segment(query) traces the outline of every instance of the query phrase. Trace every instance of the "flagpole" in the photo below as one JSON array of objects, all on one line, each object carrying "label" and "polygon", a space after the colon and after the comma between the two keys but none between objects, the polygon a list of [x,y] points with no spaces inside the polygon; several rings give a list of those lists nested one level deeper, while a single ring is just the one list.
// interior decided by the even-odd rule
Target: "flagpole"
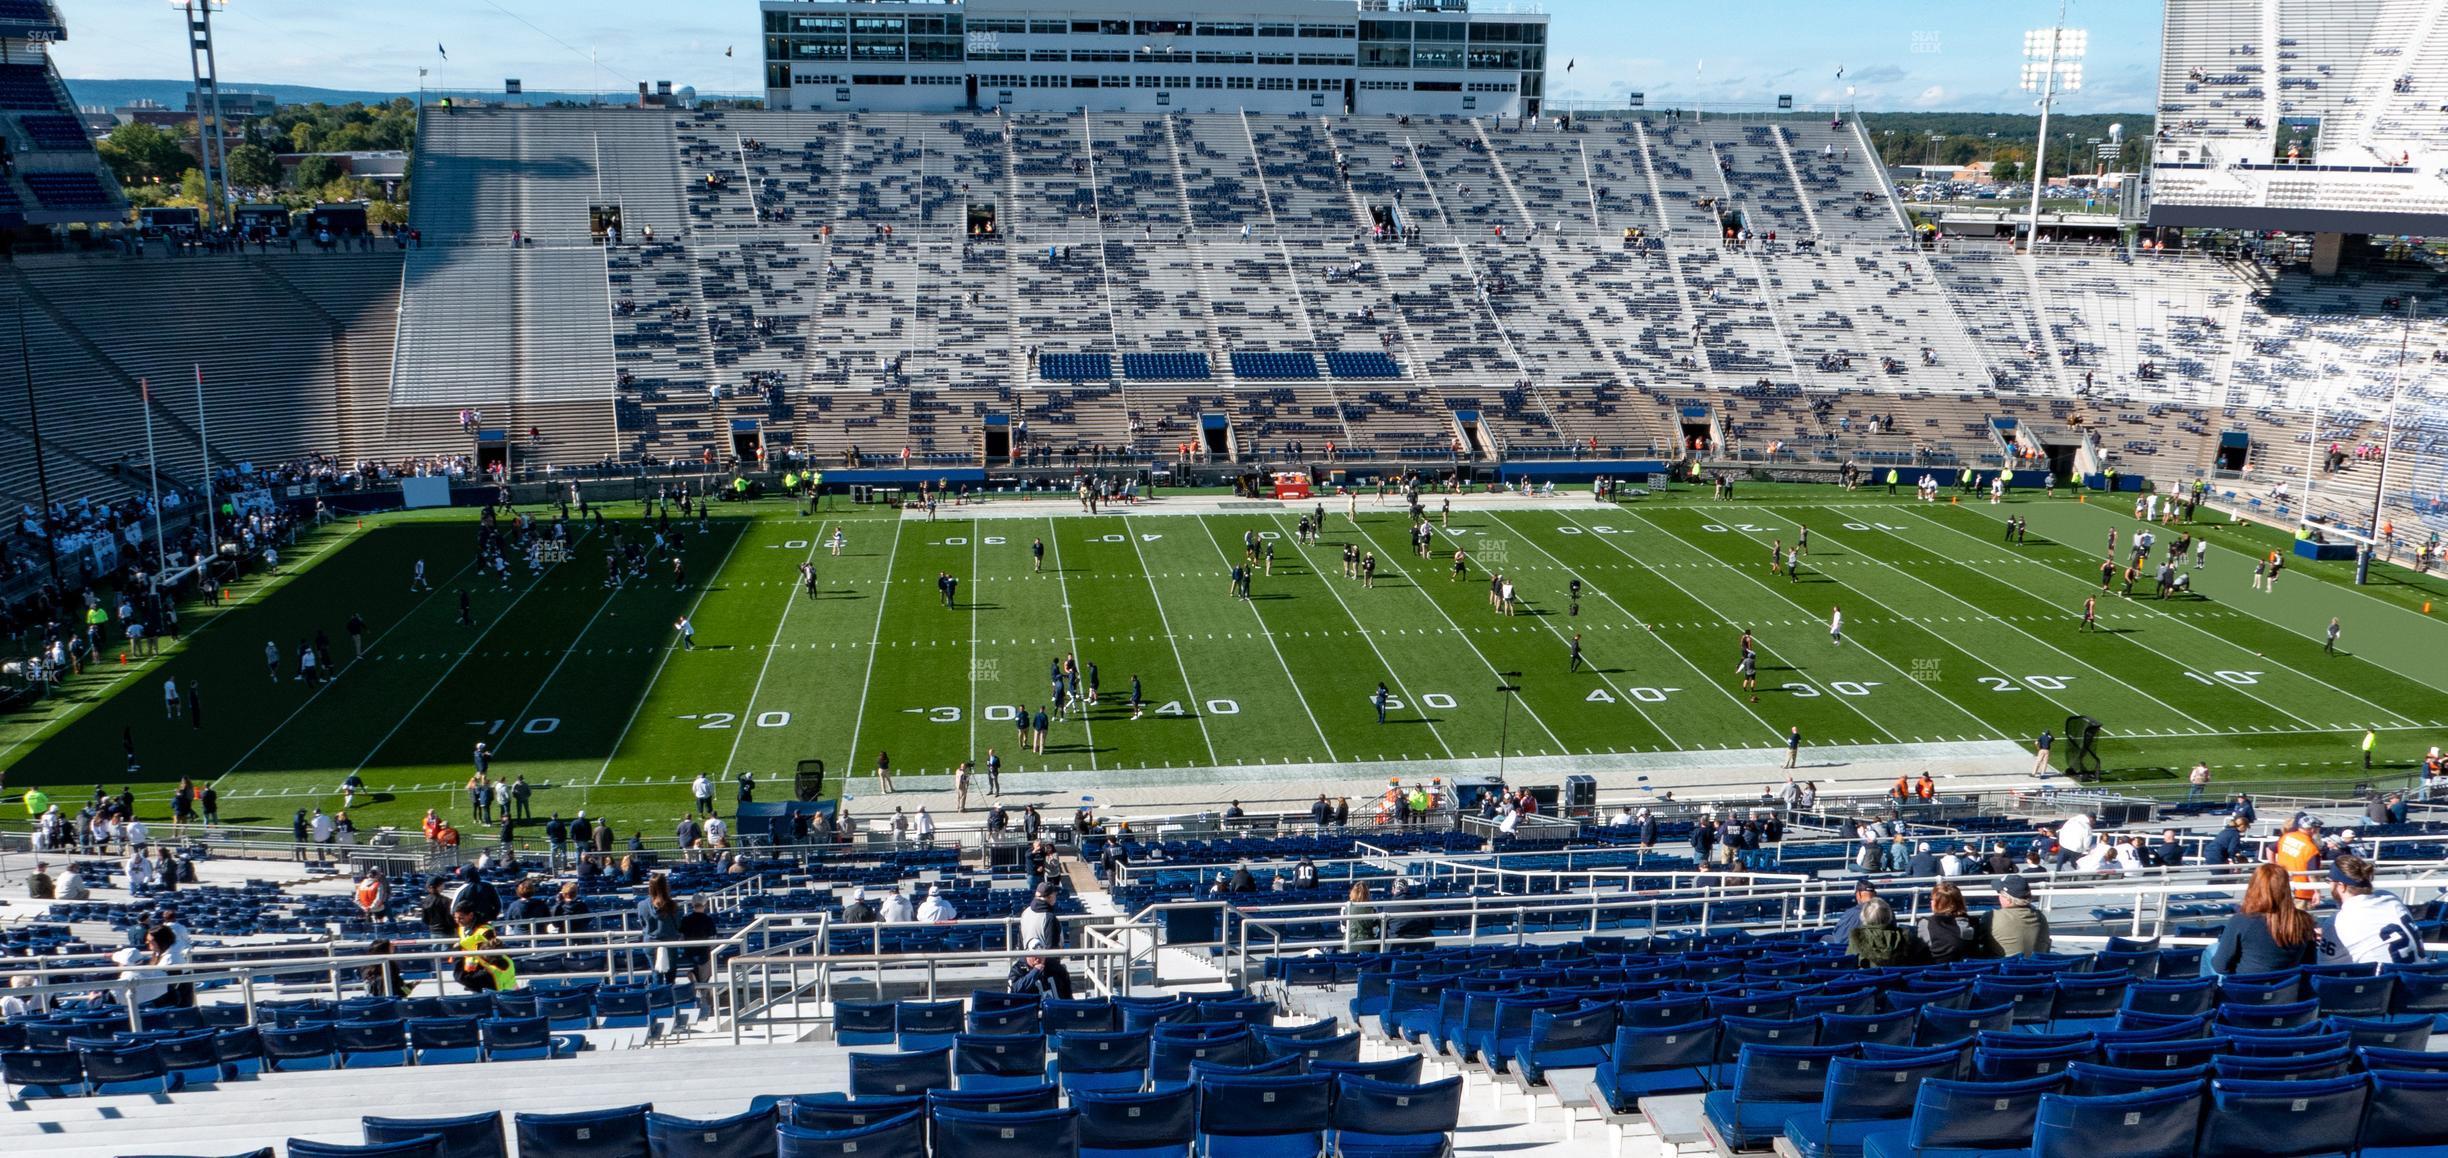
[{"label": "flagpole", "polygon": [[194,366],[198,409],[199,438],[202,448],[200,456],[205,493],[204,499],[208,529],[206,566],[208,580],[210,563],[218,557],[216,486],[210,461],[209,446],[208,413],[200,362]]},{"label": "flagpole", "polygon": [[166,545],[163,522],[148,381],[140,378],[140,398],[144,415],[148,457],[148,470],[156,535],[157,566],[153,574],[154,589],[158,591],[159,565],[167,562]]},{"label": "flagpole", "polygon": [[[41,507],[40,519],[46,521],[51,517],[52,503],[40,422],[35,380],[31,364],[25,317],[25,300],[21,295],[16,302],[21,369],[24,379]],[[55,535],[47,530],[43,537],[49,574],[56,586],[60,580]]]}]

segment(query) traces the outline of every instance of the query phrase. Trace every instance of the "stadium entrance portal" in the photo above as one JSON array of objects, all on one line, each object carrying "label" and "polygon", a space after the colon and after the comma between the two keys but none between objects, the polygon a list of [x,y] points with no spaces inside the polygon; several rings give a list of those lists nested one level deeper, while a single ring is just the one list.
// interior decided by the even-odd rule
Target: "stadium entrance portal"
[{"label": "stadium entrance portal", "polygon": [[991,462],[1010,459],[1012,452],[1009,415],[989,414],[984,419],[981,450],[984,461]]},{"label": "stadium entrance portal", "polygon": [[1700,451],[1712,446],[1716,440],[1713,420],[1709,411],[1700,407],[1687,407],[1682,409],[1679,422],[1680,444],[1684,448]]},{"label": "stadium entrance portal", "polygon": [[475,463],[479,477],[497,477],[508,479],[510,470],[510,449],[506,429],[480,429],[476,436]]},{"label": "stadium entrance portal", "polygon": [[616,204],[597,204],[589,206],[589,226],[591,237],[596,244],[603,244],[611,232],[622,228],[621,207]]},{"label": "stadium entrance portal", "polygon": [[1474,410],[1455,412],[1454,418],[1458,440],[1468,460],[1475,461],[1488,457],[1487,442],[1479,411]]},{"label": "stadium entrance portal", "polygon": [[2230,431],[2221,433],[2213,469],[2219,472],[2240,474],[2245,469],[2250,450],[2250,435],[2243,431]]},{"label": "stadium entrance portal", "polygon": [[968,236],[974,239],[990,239],[998,237],[996,207],[991,203],[969,205],[967,209],[966,227]]},{"label": "stadium entrance portal", "polygon": [[1202,413],[1200,417],[1202,446],[1212,461],[1231,461],[1235,459],[1231,427],[1227,415],[1219,413]]},{"label": "stadium entrance portal", "polygon": [[744,466],[763,463],[764,449],[761,422],[755,419],[734,419],[731,424],[730,439],[730,450],[736,460]]}]

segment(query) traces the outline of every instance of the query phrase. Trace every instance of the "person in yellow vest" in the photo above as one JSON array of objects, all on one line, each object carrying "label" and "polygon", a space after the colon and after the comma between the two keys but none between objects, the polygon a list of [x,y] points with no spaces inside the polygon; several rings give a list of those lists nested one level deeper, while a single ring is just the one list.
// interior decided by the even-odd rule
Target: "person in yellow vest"
[{"label": "person in yellow vest", "polygon": [[51,808],[51,801],[46,793],[38,789],[27,791],[24,797],[24,807],[29,816],[41,816]]},{"label": "person in yellow vest", "polygon": [[488,923],[482,921],[471,908],[454,908],[453,917],[459,931],[458,946],[465,954],[457,968],[457,978],[462,988],[472,992],[491,991],[507,991],[516,988],[516,965],[511,957],[485,952],[503,948],[503,944]]},{"label": "person in yellow vest", "polygon": [[1895,468],[1891,467],[1887,473],[1885,481],[1887,495],[1891,497],[1895,494],[1899,479],[1899,471]]},{"label": "person in yellow vest", "polygon": [[2363,767],[2367,770],[2372,767],[2373,753],[2376,743],[2376,730],[2367,730],[2361,742],[2361,748]]}]

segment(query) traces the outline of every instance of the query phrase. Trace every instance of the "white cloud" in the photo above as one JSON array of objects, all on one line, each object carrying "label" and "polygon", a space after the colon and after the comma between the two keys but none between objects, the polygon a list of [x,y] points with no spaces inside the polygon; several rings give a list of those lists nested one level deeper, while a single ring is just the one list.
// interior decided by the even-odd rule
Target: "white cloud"
[{"label": "white cloud", "polygon": [[1937,106],[1947,98],[1947,91],[1943,86],[1931,85],[1921,91],[1914,99],[1915,104],[1924,108],[1932,108]]}]

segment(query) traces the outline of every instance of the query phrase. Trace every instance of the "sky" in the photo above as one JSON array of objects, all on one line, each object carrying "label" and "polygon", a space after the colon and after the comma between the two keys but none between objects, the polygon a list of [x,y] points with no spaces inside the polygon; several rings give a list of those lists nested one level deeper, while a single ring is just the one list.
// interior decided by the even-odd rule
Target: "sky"
[{"label": "sky", "polygon": [[[1481,10],[1540,7],[1552,16],[1549,99],[1619,105],[1627,92],[1643,92],[1650,106],[1769,107],[1780,93],[1807,107],[1850,101],[1871,110],[2029,112],[2034,98],[2017,89],[2023,33],[2055,20],[2057,0],[1763,0],[1741,5],[1633,0],[1478,0]],[[385,91],[414,91],[422,67],[438,87],[497,93],[502,78],[519,77],[531,91],[633,91],[638,80],[669,80],[707,92],[758,92],[757,10],[752,0],[674,5],[658,0],[430,0],[401,5],[337,4],[327,0],[235,0],[214,17],[219,72],[225,87],[278,83]],[[53,53],[64,75],[85,78],[184,78],[188,72],[180,13],[162,0],[63,0],[70,38]],[[2057,106],[2069,112],[2147,112],[2152,106],[2161,5],[2150,0],[2070,0],[2068,24],[2091,32],[2083,87]]]}]

